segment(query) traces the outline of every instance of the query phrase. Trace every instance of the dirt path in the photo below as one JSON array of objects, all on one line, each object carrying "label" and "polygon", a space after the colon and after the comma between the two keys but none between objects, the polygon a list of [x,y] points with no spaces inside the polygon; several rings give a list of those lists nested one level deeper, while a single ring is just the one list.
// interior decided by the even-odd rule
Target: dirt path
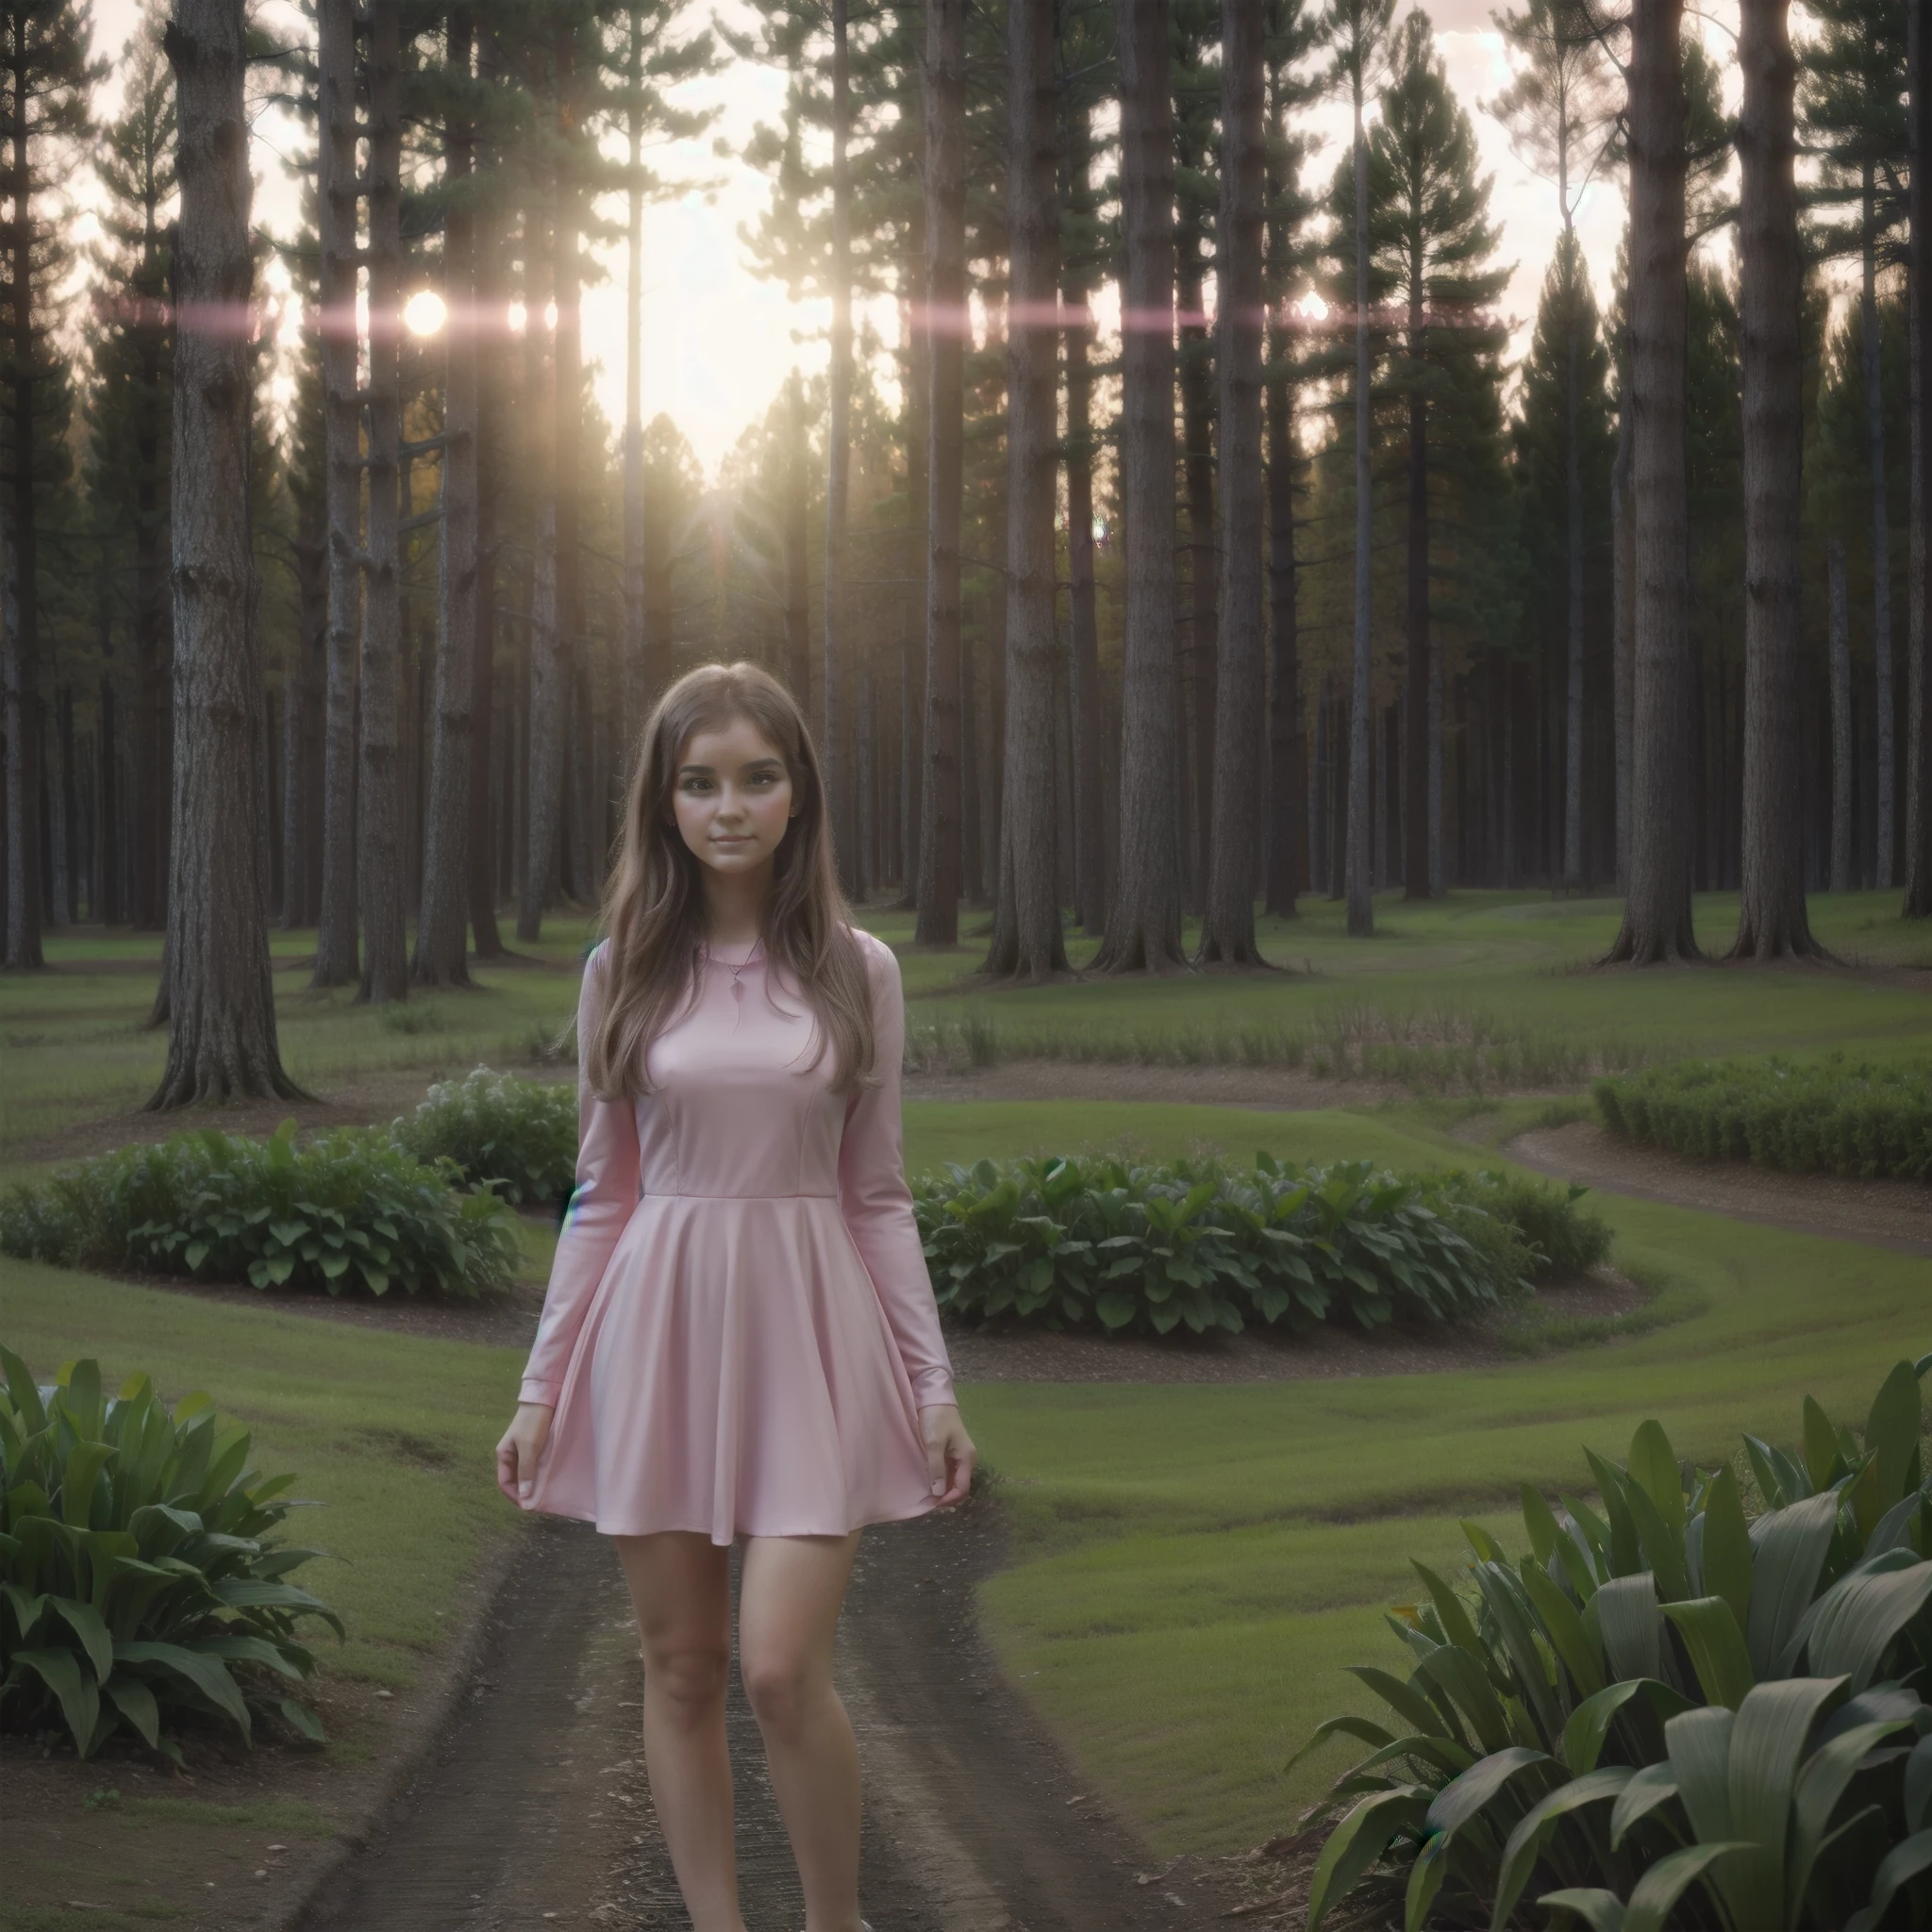
[{"label": "dirt path", "polygon": [[[864,1541],[842,1626],[838,1678],[859,1736],[868,1792],[861,1897],[875,1932],[1164,1932],[1203,1924],[1244,1893],[1238,1877],[1222,1866],[1154,1868],[1135,1837],[1085,1790],[998,1670],[973,1623],[973,1588],[1001,1558],[997,1511],[978,1501],[950,1517],[873,1529]],[[533,1528],[491,1614],[491,1628],[461,1715],[423,1766],[382,1834],[344,1863],[298,1925],[303,1932],[496,1932],[536,1925],[640,1927],[687,1925],[654,1812],[636,1739],[640,1690],[634,1626],[608,1541],[583,1526],[547,1519]],[[763,1768],[757,1730],[734,1675],[730,1707],[743,1907],[752,1932],[794,1932],[804,1920],[795,1874]]]},{"label": "dirt path", "polygon": [[1594,1122],[1581,1121],[1559,1127],[1533,1129],[1507,1142],[1507,1157],[1541,1173],[1621,1194],[1706,1211],[1794,1232],[1855,1241],[1914,1255],[1932,1256],[1932,1188],[1914,1182],[1789,1174],[1742,1163],[1695,1160],[1614,1139]]}]

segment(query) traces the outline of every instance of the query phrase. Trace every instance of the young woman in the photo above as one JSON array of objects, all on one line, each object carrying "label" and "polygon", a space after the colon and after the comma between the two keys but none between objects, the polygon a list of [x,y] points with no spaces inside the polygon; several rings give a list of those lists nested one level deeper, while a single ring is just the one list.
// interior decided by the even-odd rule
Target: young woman
[{"label": "young woman", "polygon": [[903,1170],[899,1091],[905,1017],[896,960],[886,945],[848,923],[834,877],[821,772],[797,704],[756,665],[694,670],[669,689],[645,727],[605,910],[606,938],[586,962],[578,1011],[580,1143],[574,1191],[515,1417],[497,1448],[499,1486],[523,1507],[589,1520],[613,1538],[637,1612],[644,1664],[643,1739],[653,1797],[695,1932],[745,1932],[737,1896],[724,1704],[730,1652],[727,1556],[742,1539],[738,1657],[806,1894],[808,1932],[858,1932],[859,1777],[853,1732],[832,1684],[833,1636],[862,1525],[952,1506],[967,1494],[976,1453],[961,1422]]}]

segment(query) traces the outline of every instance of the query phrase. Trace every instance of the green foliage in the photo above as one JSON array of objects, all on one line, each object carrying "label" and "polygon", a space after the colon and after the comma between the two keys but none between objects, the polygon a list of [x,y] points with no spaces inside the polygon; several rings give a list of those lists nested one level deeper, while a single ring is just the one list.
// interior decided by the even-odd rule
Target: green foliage
[{"label": "green foliage", "polygon": [[115,1399],[104,1400],[99,1364],[91,1358],[68,1364],[50,1390],[38,1388],[21,1357],[0,1346],[0,1693],[11,1730],[63,1724],[85,1758],[123,1727],[178,1759],[168,1728],[186,1711],[228,1721],[248,1740],[255,1716],[273,1711],[308,1739],[321,1740],[319,1721],[273,1680],[307,1680],[317,1661],[293,1634],[302,1618],[319,1618],[341,1635],[341,1624],[321,1601],[286,1579],[318,1552],[288,1545],[272,1536],[291,1509],[291,1474],[265,1479],[249,1467],[250,1432],[220,1419],[206,1394],[189,1394],[169,1410],[143,1374],[129,1377]]},{"label": "green foliage", "polygon": [[[1485,1171],[1477,1174],[1459,1172],[1429,1184],[1437,1207],[1460,1200],[1478,1209],[1532,1256],[1531,1274],[1540,1281],[1571,1278],[1607,1260],[1612,1241],[1611,1228],[1600,1215],[1579,1209],[1577,1204],[1590,1190],[1580,1185],[1543,1183],[1524,1175]],[[1461,1230],[1473,1240],[1482,1239],[1477,1228],[1466,1226]]]},{"label": "green foliage", "polygon": [[511,1203],[552,1200],[571,1191],[577,1148],[577,1104],[574,1087],[566,1083],[526,1080],[478,1066],[460,1083],[435,1083],[411,1115],[397,1117],[390,1135],[399,1149],[426,1165],[442,1158],[453,1162],[470,1187],[491,1186]]},{"label": "green foliage", "polygon": [[1765,1508],[1748,1523],[1738,1471],[1683,1466],[1656,1421],[1640,1425],[1623,1465],[1591,1455],[1600,1508],[1565,1494],[1558,1508],[1526,1484],[1521,1501],[1530,1554],[1513,1561],[1483,1528],[1465,1524],[1472,1553],[1464,1590],[1419,1563],[1420,1595],[1390,1619],[1414,1661],[1407,1679],[1370,1665],[1353,1672],[1393,1713],[1393,1727],[1349,1715],[1326,1722],[1309,1744],[1344,1734],[1371,1746],[1319,1809],[1336,1819],[1312,1879],[1309,1928],[1358,1885],[1403,1895],[1407,1932],[1441,1911],[1502,1931],[1528,1899],[1597,1928],[1660,1927],[1679,1910],[1730,1928],[1876,1927],[1902,1890],[1921,1924],[1932,1893],[1932,1709],[1919,1694],[1932,1650],[1932,1489],[1924,1479],[1919,1383],[1932,1358],[1894,1365],[1857,1436],[1807,1398],[1801,1453],[1745,1438],[1746,1458]]},{"label": "green foliage", "polygon": [[474,1297],[508,1282],[518,1262],[512,1210],[490,1192],[459,1193],[450,1166],[420,1164],[383,1135],[342,1128],[297,1148],[292,1119],[265,1142],[208,1130],[180,1134],[156,1146],[131,1146],[91,1159],[35,1187],[15,1186],[0,1206],[0,1253],[71,1267],[122,1268],[281,1286],[384,1293],[392,1287]]},{"label": "green foliage", "polygon": [[[915,1213],[941,1308],[970,1319],[1009,1314],[1049,1326],[1095,1325],[1110,1332],[1241,1331],[1250,1319],[1301,1329],[1343,1312],[1367,1328],[1388,1324],[1398,1311],[1446,1320],[1467,1317],[1524,1289],[1544,1255],[1508,1217],[1511,1203],[1537,1191],[1490,1175],[1399,1176],[1363,1161],[1301,1169],[1262,1152],[1250,1172],[1204,1158],[1141,1165],[1113,1156],[982,1161],[912,1181]],[[1537,1204],[1539,1222],[1552,1228],[1577,1218],[1558,1192]],[[1592,1237],[1565,1230],[1566,1247],[1607,1244],[1607,1229]]]},{"label": "green foliage", "polygon": [[1860,1177],[1932,1178],[1932,1062],[1920,1058],[1851,1063],[1837,1053],[1821,1061],[1793,1064],[1774,1055],[1764,1061],[1690,1061],[1597,1080],[1592,1091],[1607,1128],[1627,1139],[1704,1158],[1747,1159],[1793,1172],[1824,1172]]}]

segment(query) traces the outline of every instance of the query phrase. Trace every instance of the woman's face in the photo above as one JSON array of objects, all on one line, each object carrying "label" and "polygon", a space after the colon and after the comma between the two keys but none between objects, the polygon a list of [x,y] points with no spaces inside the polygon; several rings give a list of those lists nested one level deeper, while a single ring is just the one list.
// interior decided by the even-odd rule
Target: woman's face
[{"label": "woman's face", "polygon": [[768,866],[797,809],[791,779],[782,756],[749,719],[738,716],[717,729],[695,732],[682,749],[674,779],[673,797],[675,823],[684,841],[702,862],[724,874],[743,874]]}]

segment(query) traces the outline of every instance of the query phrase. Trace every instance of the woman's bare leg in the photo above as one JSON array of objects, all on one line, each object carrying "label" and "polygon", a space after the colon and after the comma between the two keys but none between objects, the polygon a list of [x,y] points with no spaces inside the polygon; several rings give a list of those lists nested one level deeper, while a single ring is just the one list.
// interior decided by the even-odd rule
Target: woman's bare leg
[{"label": "woman's bare leg", "polygon": [[733,1825],[733,1797],[725,1725],[725,1698],[729,1669],[729,1551],[695,1532],[614,1538],[638,1619],[644,1666],[643,1742],[652,1797],[694,1932],[745,1932],[738,1898]]},{"label": "woman's bare leg", "polygon": [[765,1742],[773,1786],[800,1873],[807,1907],[806,1932],[858,1932],[858,1877],[860,1813],[859,1772],[854,1732],[832,1682],[832,1654],[837,1623],[859,1536],[748,1538],[741,1565],[739,1636],[740,1670]]}]

